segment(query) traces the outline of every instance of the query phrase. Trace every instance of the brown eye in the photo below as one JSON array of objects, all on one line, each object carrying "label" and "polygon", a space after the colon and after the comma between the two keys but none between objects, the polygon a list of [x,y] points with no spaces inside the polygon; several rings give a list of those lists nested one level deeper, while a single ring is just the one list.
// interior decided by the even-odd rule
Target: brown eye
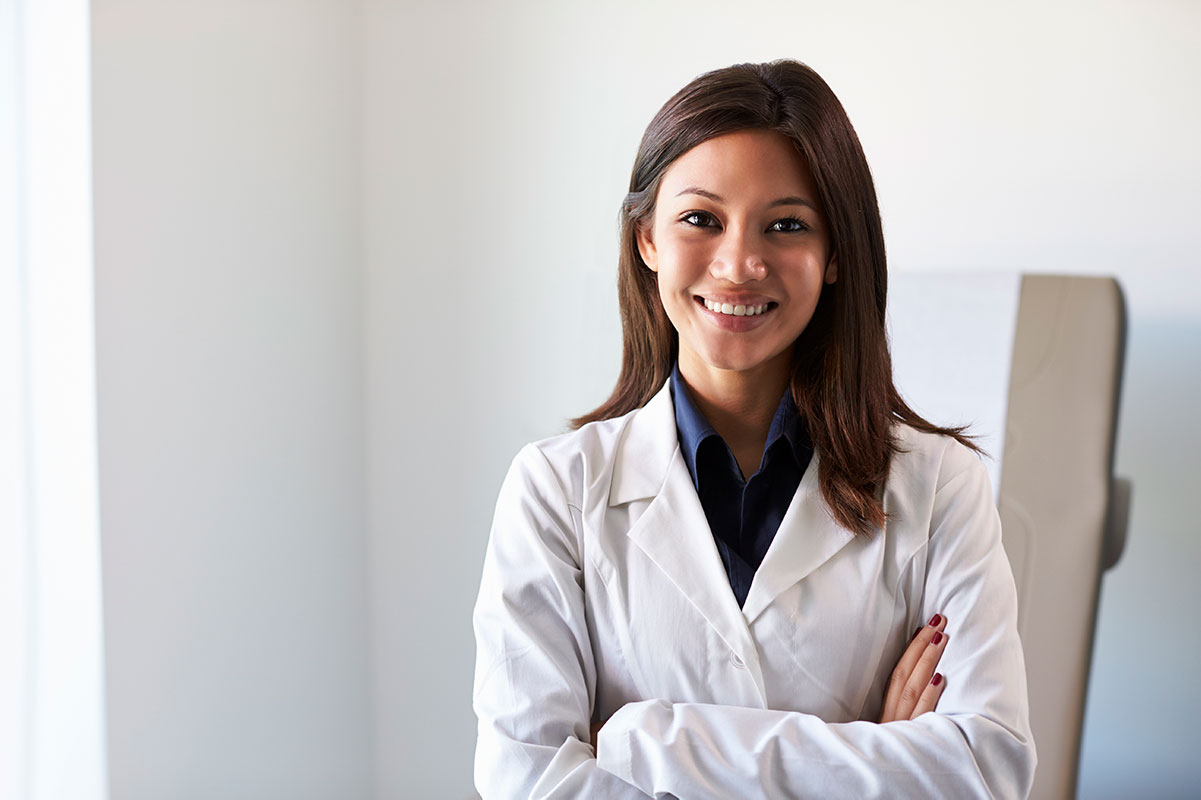
[{"label": "brown eye", "polygon": [[795,217],[790,217],[775,221],[769,228],[769,231],[791,233],[809,230],[809,226],[803,221]]},{"label": "brown eye", "polygon": [[715,224],[715,220],[712,215],[707,212],[701,211],[689,211],[681,217],[681,221],[689,225],[696,227],[711,227]]}]

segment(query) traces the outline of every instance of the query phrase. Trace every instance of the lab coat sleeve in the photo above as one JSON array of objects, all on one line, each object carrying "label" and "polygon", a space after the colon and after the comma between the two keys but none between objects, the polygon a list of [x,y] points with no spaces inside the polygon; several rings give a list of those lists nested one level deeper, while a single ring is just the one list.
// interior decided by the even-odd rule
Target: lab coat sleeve
[{"label": "lab coat sleeve", "polygon": [[474,778],[482,798],[646,798],[638,789],[599,768],[589,739],[596,674],[585,614],[582,560],[573,518],[561,484],[539,449],[530,444],[517,455],[501,488],[486,553],[480,589],[473,617],[477,648],[473,706],[479,721]]},{"label": "lab coat sleeve", "polygon": [[949,640],[938,668],[948,681],[936,710],[909,721],[827,723],[812,715],[797,712],[651,700],[625,705],[601,729],[597,751],[600,765],[647,793],[669,792],[687,798],[770,797],[1023,798],[1030,792],[1036,760],[1029,724],[1024,661],[1016,627],[1016,594],[1010,568],[1001,544],[1000,525],[985,467],[965,448],[955,443],[943,459],[928,540],[910,567],[926,572],[920,610],[925,620],[940,612],[947,615]]}]

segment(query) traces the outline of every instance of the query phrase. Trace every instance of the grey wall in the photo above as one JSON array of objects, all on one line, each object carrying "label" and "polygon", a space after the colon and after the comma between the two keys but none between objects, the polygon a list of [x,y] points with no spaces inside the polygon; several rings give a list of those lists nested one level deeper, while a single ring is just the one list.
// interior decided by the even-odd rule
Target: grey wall
[{"label": "grey wall", "polygon": [[[1195,497],[1201,474],[1196,453],[1201,452],[1201,430],[1195,420],[1195,398],[1201,395],[1201,311],[1177,315],[1138,314],[1135,308],[1130,325],[1124,394],[1116,458],[1118,472],[1135,478],[1128,545],[1122,561],[1103,580],[1092,673],[1087,704],[1079,793],[1081,798],[1193,798],[1201,794],[1201,770],[1191,732],[1201,711],[1201,633],[1196,619],[1201,600],[1197,577],[1201,569],[1201,544]],[[1135,703],[1122,702],[1134,687],[1139,697]],[[1196,258],[1188,267],[1196,274]]]},{"label": "grey wall", "polygon": [[360,798],[371,796],[370,681],[364,471],[359,62],[359,9],[336,1],[159,3],[136,0],[95,0],[93,14],[97,362],[110,796],[116,800],[172,798]]}]

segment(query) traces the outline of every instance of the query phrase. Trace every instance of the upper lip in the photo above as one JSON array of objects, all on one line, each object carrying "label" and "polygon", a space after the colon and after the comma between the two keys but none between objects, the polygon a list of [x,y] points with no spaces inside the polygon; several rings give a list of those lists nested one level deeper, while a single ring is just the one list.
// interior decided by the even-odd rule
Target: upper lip
[{"label": "upper lip", "polygon": [[725,292],[697,293],[696,297],[716,303],[735,305],[754,306],[763,305],[774,301],[769,297],[763,295]]}]

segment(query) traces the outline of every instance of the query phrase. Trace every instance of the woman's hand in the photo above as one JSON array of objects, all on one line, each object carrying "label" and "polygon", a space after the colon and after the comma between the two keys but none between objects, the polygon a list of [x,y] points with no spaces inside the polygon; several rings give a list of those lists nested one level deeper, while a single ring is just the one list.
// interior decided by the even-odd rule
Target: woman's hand
[{"label": "woman's hand", "polygon": [[935,669],[947,643],[948,637],[943,631],[946,624],[946,617],[937,613],[927,625],[920,628],[901,658],[891,675],[879,723],[900,720],[909,720],[934,709],[945,686],[945,680]]}]

